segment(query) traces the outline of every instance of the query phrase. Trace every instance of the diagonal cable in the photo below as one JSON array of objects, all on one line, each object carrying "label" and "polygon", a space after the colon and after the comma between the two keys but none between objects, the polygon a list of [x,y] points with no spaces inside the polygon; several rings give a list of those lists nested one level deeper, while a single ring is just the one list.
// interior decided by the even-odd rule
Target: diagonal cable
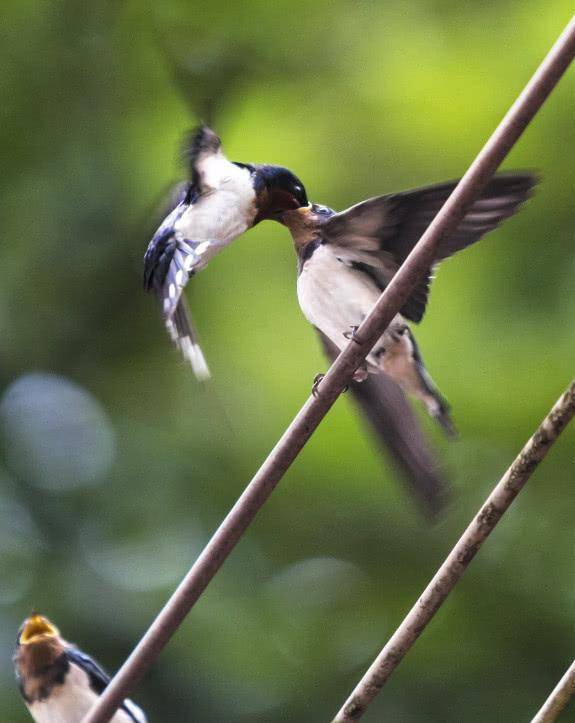
[{"label": "diagonal cable", "polygon": [[575,693],[575,660],[567,670],[561,679],[551,693],[543,705],[532,720],[531,723],[552,723],[556,721]]},{"label": "diagonal cable", "polygon": [[[500,480],[425,589],[346,701],[331,723],[346,723],[359,720],[445,601],[466,570],[484,542],[495,528],[501,518],[575,414],[575,381],[574,379]],[[554,718],[535,718],[540,723],[554,720]]]}]

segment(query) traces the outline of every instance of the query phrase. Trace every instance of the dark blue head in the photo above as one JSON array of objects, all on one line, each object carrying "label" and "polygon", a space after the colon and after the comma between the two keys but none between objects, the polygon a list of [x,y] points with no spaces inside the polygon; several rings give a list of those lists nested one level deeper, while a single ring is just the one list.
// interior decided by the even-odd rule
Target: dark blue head
[{"label": "dark blue head", "polygon": [[253,165],[254,185],[258,207],[258,212],[255,223],[265,219],[279,220],[282,213],[289,210],[293,210],[308,205],[306,190],[301,180],[286,167],[271,165]]}]

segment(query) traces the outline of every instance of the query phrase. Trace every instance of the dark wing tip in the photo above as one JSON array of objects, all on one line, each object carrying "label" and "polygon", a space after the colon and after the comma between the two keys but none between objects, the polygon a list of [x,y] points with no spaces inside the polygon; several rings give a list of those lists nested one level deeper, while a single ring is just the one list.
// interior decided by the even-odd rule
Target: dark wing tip
[{"label": "dark wing tip", "polygon": [[203,153],[217,153],[221,146],[221,140],[215,132],[205,124],[201,124],[192,130],[185,138],[183,156],[192,169],[199,158]]},{"label": "dark wing tip", "polygon": [[192,247],[184,242],[177,242],[170,227],[163,232],[158,233],[150,244],[144,258],[144,289],[155,291],[159,299],[166,327],[173,341],[190,363],[197,378],[201,381],[211,378],[210,371],[200,346],[195,328],[182,293],[190,277],[194,272],[192,267],[195,257]]},{"label": "dark wing tip", "polygon": [[536,185],[542,181],[542,173],[537,169],[519,169],[515,170],[506,170],[497,172],[493,177],[494,180],[499,179],[503,181],[515,181],[517,184],[532,187]]},{"label": "dark wing tip", "polygon": [[479,196],[473,203],[455,231],[447,237],[440,245],[437,257],[437,261],[447,257],[476,242],[486,234],[497,228],[505,221],[520,211],[523,206],[533,195],[536,185],[541,181],[541,176],[533,171],[511,171],[499,173],[492,177]]},{"label": "dark wing tip", "polygon": [[106,671],[92,658],[74,645],[69,645],[65,652],[67,659],[72,662],[84,671],[88,677],[91,689],[98,694],[102,693],[110,682],[110,677]]},{"label": "dark wing tip", "polygon": [[495,174],[487,186],[487,190],[492,189],[499,189],[508,191],[512,193],[524,194],[526,199],[531,196],[535,188],[542,180],[542,176],[538,171],[529,169],[530,170],[512,171],[505,171]]},{"label": "dark wing tip", "polygon": [[437,396],[440,403],[440,407],[437,414],[433,415],[434,419],[438,422],[444,433],[449,439],[454,440],[458,439],[459,435],[456,427],[451,417],[450,411],[450,407],[444,399],[439,394]]},{"label": "dark wing tip", "polygon": [[169,266],[173,257],[176,245],[171,228],[156,234],[148,246],[144,258],[143,286],[146,291],[150,291],[162,284],[167,274]]}]

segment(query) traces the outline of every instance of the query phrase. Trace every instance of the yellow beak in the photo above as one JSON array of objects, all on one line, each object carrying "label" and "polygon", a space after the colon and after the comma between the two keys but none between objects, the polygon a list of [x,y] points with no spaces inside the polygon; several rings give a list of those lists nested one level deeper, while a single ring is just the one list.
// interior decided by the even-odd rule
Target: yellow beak
[{"label": "yellow beak", "polygon": [[41,615],[35,614],[25,620],[19,640],[20,645],[27,645],[39,642],[48,638],[58,637],[60,634],[58,629],[45,617]]}]

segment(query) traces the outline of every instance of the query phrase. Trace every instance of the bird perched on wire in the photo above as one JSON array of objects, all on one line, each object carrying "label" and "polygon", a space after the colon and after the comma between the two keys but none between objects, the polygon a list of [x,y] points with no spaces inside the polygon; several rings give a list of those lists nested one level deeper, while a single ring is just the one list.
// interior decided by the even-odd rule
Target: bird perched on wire
[{"label": "bird perched on wire", "polygon": [[146,289],[155,291],[160,301],[163,317],[170,336],[189,362],[198,378],[205,379],[210,376],[183,292],[190,277],[205,266],[212,257],[244,232],[264,219],[277,219],[283,211],[307,205],[308,201],[303,184],[291,171],[280,166],[268,165],[254,165],[229,161],[222,152],[221,141],[214,131],[205,126],[201,126],[192,133],[187,150],[190,179],[176,188],[171,200],[171,209],[152,238],[144,258],[144,284]]},{"label": "bird perched on wire", "polygon": [[[455,187],[456,181],[369,199],[339,213],[325,206],[314,204],[284,212],[280,219],[291,231],[298,258],[297,298],[306,317],[339,351],[345,346]],[[365,380],[369,373],[384,373],[403,389],[422,401],[430,415],[437,420],[448,436],[455,433],[448,406],[427,371],[414,336],[406,321],[419,322],[424,315],[434,268],[431,267],[368,355],[365,364],[359,367],[354,376],[355,381]],[[455,232],[439,245],[435,263],[474,243],[517,211],[530,195],[537,180],[531,173],[509,173],[496,176],[489,182],[479,198],[471,207]]]},{"label": "bird perched on wire", "polygon": [[[34,614],[25,620],[19,631],[14,659],[17,681],[26,705],[36,723],[80,723],[107,686],[111,679],[95,661],[72,644],[62,638],[57,628],[44,616]],[[111,723],[146,723],[147,719],[142,710],[129,700],[125,701],[111,719]]]}]

